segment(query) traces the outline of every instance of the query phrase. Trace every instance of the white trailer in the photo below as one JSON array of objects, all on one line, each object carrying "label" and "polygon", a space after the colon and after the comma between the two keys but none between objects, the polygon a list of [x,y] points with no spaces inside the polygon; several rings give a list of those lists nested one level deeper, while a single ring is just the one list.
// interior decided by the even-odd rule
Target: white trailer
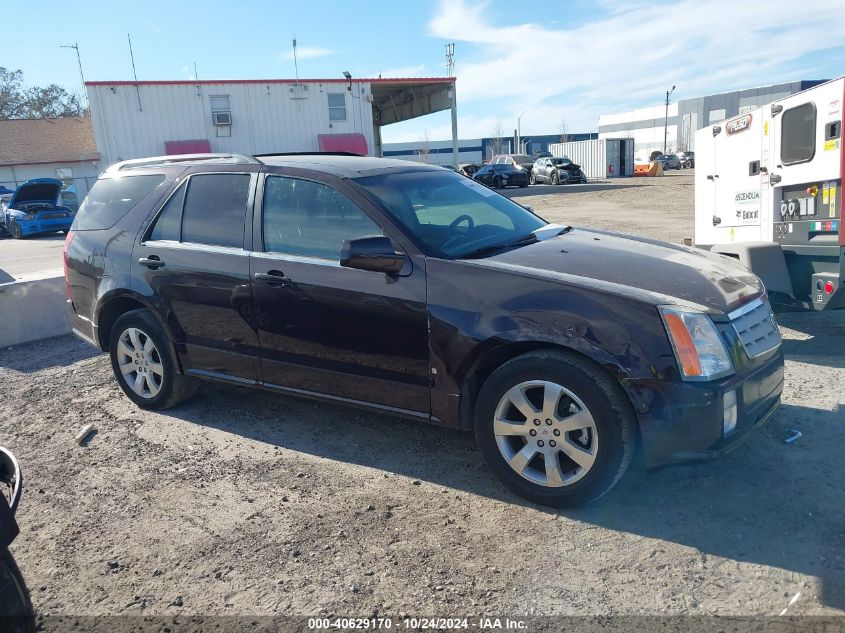
[{"label": "white trailer", "polygon": [[845,101],[845,78],[839,78],[699,130],[696,134],[695,215],[695,246],[738,258],[763,280],[774,303],[786,307],[825,309],[845,307],[845,227],[842,209],[842,185],[845,172],[845,147],[842,142],[842,114]]}]

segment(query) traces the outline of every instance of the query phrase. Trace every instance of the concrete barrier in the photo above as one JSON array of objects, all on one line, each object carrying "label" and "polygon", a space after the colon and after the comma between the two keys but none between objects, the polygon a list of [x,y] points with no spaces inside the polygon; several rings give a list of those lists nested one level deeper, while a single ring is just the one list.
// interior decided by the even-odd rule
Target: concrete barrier
[{"label": "concrete barrier", "polygon": [[66,306],[66,288],[62,269],[57,269],[20,277],[14,281],[0,284],[0,346],[5,347],[66,334],[72,332]]}]

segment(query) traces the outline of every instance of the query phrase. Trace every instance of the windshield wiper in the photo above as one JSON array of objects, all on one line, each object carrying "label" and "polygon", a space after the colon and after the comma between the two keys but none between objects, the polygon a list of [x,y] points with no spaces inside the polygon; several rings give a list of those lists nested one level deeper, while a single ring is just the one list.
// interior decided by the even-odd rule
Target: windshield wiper
[{"label": "windshield wiper", "polygon": [[564,226],[553,224],[549,224],[538,229],[526,236],[510,242],[490,245],[478,248],[460,256],[460,259],[468,259],[479,258],[505,249],[518,247],[542,241],[568,232],[572,230],[572,226]]}]

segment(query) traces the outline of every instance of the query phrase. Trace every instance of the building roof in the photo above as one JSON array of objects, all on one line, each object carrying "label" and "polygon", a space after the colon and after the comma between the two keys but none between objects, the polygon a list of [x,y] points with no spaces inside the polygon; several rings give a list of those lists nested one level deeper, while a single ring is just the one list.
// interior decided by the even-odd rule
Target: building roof
[{"label": "building roof", "polygon": [[205,85],[228,84],[266,84],[281,83],[285,84],[306,83],[346,83],[350,81],[354,83],[389,84],[399,84],[403,83],[412,85],[425,84],[432,84],[455,83],[456,78],[452,77],[380,78],[353,78],[349,80],[342,78],[305,79],[276,78],[272,79],[230,79],[208,80],[156,80],[138,81],[126,80],[104,81],[86,81],[85,86],[104,86],[127,85],[131,86],[158,85]]},{"label": "building roof", "polygon": [[97,150],[90,117],[64,117],[51,119],[20,119],[0,120],[0,166],[54,163],[63,163],[99,160],[99,154]]}]

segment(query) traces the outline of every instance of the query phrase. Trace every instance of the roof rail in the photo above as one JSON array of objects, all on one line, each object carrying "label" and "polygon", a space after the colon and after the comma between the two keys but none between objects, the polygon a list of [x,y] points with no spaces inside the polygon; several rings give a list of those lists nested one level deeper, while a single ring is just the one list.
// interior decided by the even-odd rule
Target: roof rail
[{"label": "roof rail", "polygon": [[112,173],[128,169],[152,167],[168,165],[207,162],[214,162],[228,164],[261,164],[261,161],[251,156],[233,153],[199,153],[195,154],[188,154],[172,155],[125,160],[111,165],[105,173]]},{"label": "roof rail", "polygon": [[257,158],[268,157],[291,156],[307,156],[311,155],[324,156],[348,156],[361,157],[362,155],[357,153],[342,151],[306,151],[304,152],[285,152],[263,153],[253,155]]}]

